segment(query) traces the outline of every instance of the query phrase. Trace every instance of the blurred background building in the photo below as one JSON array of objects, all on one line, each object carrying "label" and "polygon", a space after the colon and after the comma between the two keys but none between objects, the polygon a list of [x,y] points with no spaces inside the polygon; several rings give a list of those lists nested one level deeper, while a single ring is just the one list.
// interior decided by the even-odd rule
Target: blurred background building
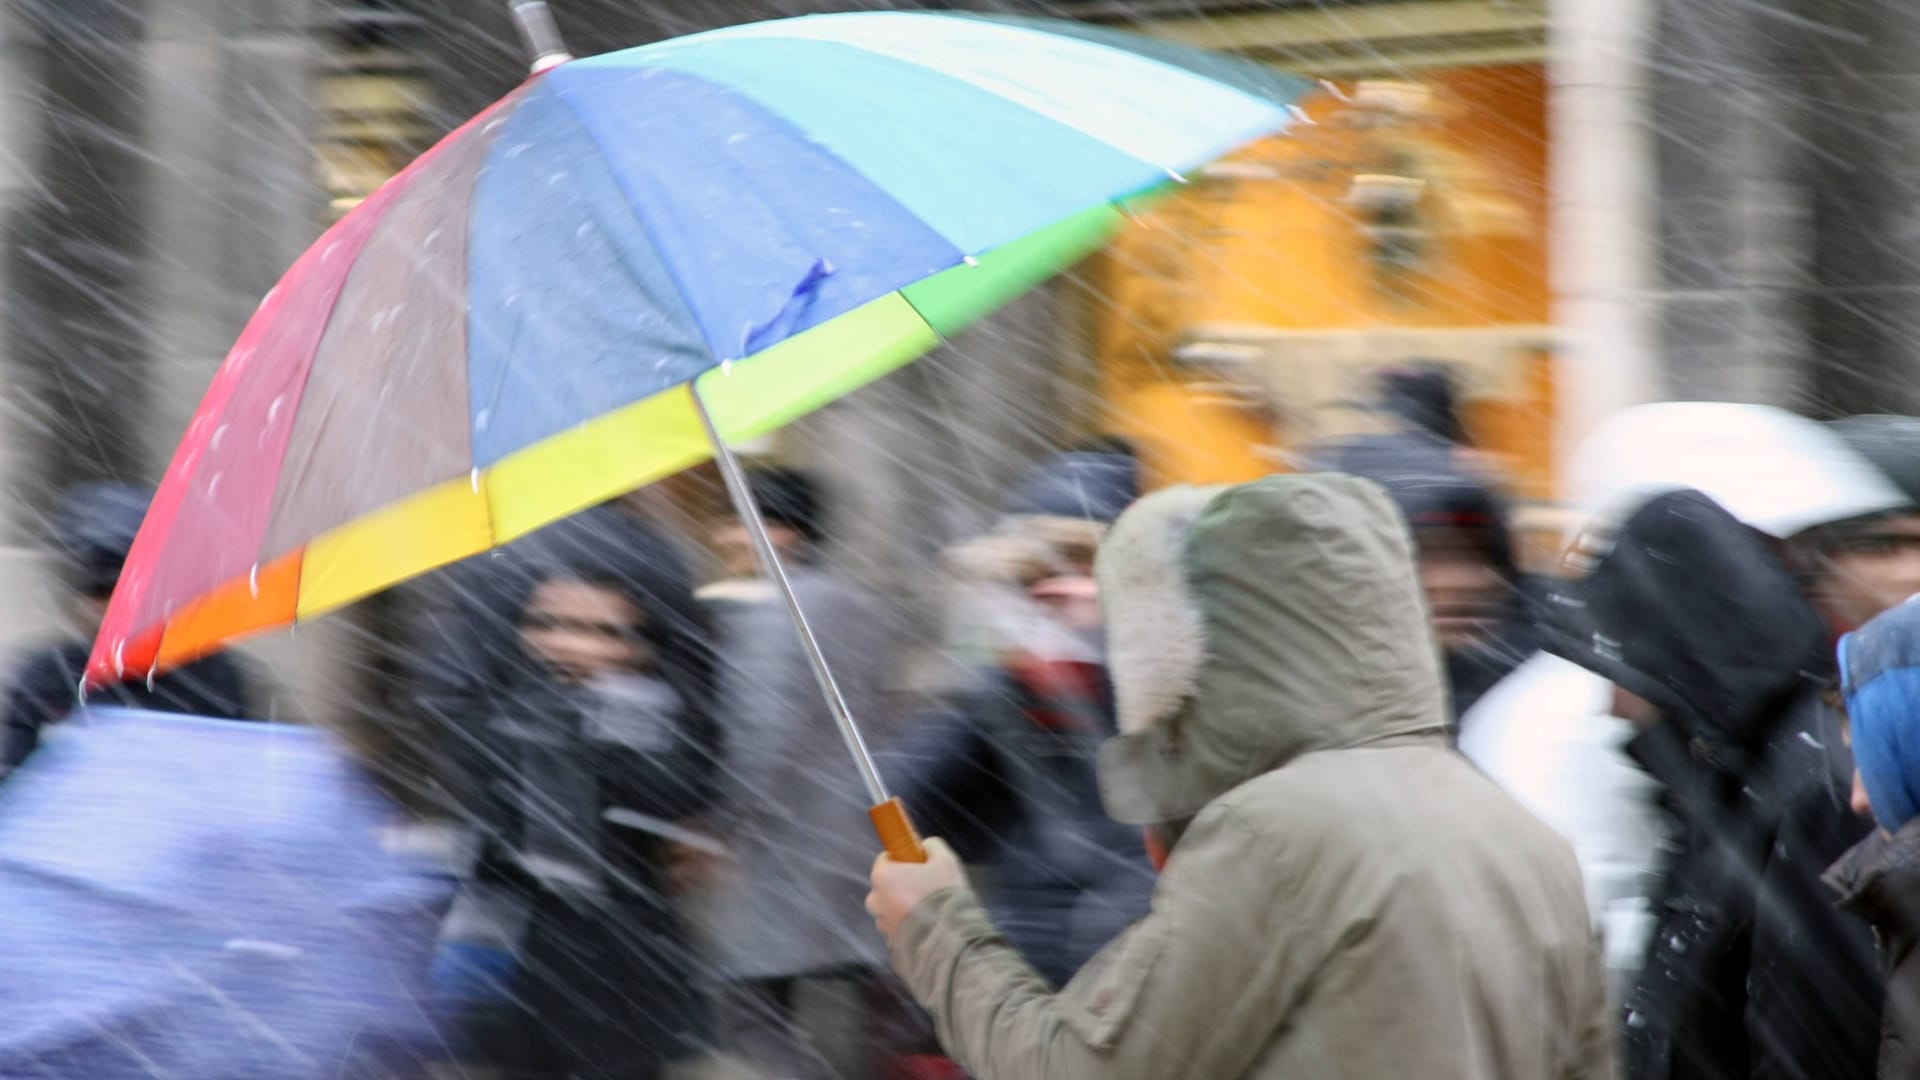
[{"label": "blurred background building", "polygon": [[[1904,0],[1355,0],[1021,0],[904,4],[751,0],[551,0],[568,43],[581,55],[750,19],[865,6],[1013,10],[1091,20],[1221,49],[1324,79],[1305,126],[1207,170],[1089,263],[933,356],[832,407],[759,449],[824,470],[836,500],[840,558],[895,596],[931,574],[939,546],[984,524],[1007,481],[1031,457],[1078,436],[1111,430],[1134,438],[1157,482],[1233,480],[1288,466],[1305,443],[1371,423],[1361,404],[1372,371],[1416,357],[1448,364],[1460,379],[1475,440],[1508,464],[1523,498],[1550,504],[1560,452],[1611,408],[1662,396],[1771,401],[1818,413],[1920,409],[1920,199],[1909,166],[1920,139],[1920,11]],[[4,222],[0,437],[0,585],[14,605],[0,614],[0,647],[39,632],[50,616],[36,549],[52,492],[79,478],[156,478],[207,382],[260,296],[306,244],[429,143],[523,78],[526,58],[501,0],[0,0],[0,222]],[[340,715],[362,699],[383,623],[377,606],[265,643],[287,692],[279,711],[292,719]],[[695,518],[713,494],[697,477],[673,486],[675,506]]]}]

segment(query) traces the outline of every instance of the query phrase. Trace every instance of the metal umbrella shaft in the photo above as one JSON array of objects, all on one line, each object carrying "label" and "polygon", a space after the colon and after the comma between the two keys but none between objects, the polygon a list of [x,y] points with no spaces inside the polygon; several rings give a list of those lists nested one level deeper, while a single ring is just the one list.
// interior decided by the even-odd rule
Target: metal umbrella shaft
[{"label": "metal umbrella shaft", "polygon": [[721,435],[696,384],[689,387],[697,414],[710,441],[731,500],[751,539],[759,564],[783,601],[822,694],[870,796],[875,829],[889,855],[900,861],[925,862],[925,854],[901,803],[890,796],[787,575],[737,456]]}]

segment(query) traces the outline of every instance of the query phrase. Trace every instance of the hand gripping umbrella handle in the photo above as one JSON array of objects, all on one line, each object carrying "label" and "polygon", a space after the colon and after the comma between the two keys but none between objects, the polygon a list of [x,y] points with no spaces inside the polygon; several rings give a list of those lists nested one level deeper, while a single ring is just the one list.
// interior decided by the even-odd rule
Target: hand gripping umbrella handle
[{"label": "hand gripping umbrella handle", "polygon": [[696,412],[709,439],[729,495],[751,540],[762,570],[784,603],[820,690],[873,802],[869,815],[886,852],[897,861],[926,862],[926,854],[900,800],[890,797],[781,563],[737,456],[723,439],[696,384],[690,390]]}]

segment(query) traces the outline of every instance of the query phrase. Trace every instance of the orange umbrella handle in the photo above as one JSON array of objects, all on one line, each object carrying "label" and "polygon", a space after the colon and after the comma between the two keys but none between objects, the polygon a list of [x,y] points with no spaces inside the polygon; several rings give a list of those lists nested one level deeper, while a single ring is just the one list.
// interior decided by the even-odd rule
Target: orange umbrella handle
[{"label": "orange umbrella handle", "polygon": [[895,797],[870,808],[869,812],[876,832],[887,855],[896,862],[925,863],[927,856],[919,836],[901,800]]}]

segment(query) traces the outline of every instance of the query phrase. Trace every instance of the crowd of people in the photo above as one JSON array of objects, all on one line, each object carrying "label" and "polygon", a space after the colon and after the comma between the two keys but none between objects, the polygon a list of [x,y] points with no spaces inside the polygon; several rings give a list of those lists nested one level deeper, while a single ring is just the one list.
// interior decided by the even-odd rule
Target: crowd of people
[{"label": "crowd of people", "polygon": [[[1010,489],[992,530],[945,551],[948,679],[919,696],[903,692],[899,613],[834,566],[830,501],[806,472],[761,465],[749,480],[794,590],[891,786],[929,838],[926,864],[875,860],[868,801],[781,600],[756,566],[737,518],[701,538],[722,572],[702,583],[684,537],[617,504],[591,510],[427,582],[412,620],[410,774],[455,879],[426,974],[440,1074],[519,1077],[1425,1077],[1838,1078],[1920,1074],[1920,662],[1920,565],[1920,419],[1779,420],[1887,493],[1873,508],[1763,521],[1711,485],[1642,488],[1595,511],[1556,569],[1525,565],[1498,474],[1469,444],[1442,373],[1413,367],[1383,380],[1380,431],[1313,446],[1304,470],[1234,487],[1146,490],[1139,462],[1119,440],[1091,442],[1038,462]],[[56,525],[76,595],[75,637],[24,657],[6,698],[5,769],[29,762],[41,733],[70,713],[86,642],[145,504],[132,488],[72,491]],[[255,673],[220,657],[108,692],[114,704],[245,718]]]}]

